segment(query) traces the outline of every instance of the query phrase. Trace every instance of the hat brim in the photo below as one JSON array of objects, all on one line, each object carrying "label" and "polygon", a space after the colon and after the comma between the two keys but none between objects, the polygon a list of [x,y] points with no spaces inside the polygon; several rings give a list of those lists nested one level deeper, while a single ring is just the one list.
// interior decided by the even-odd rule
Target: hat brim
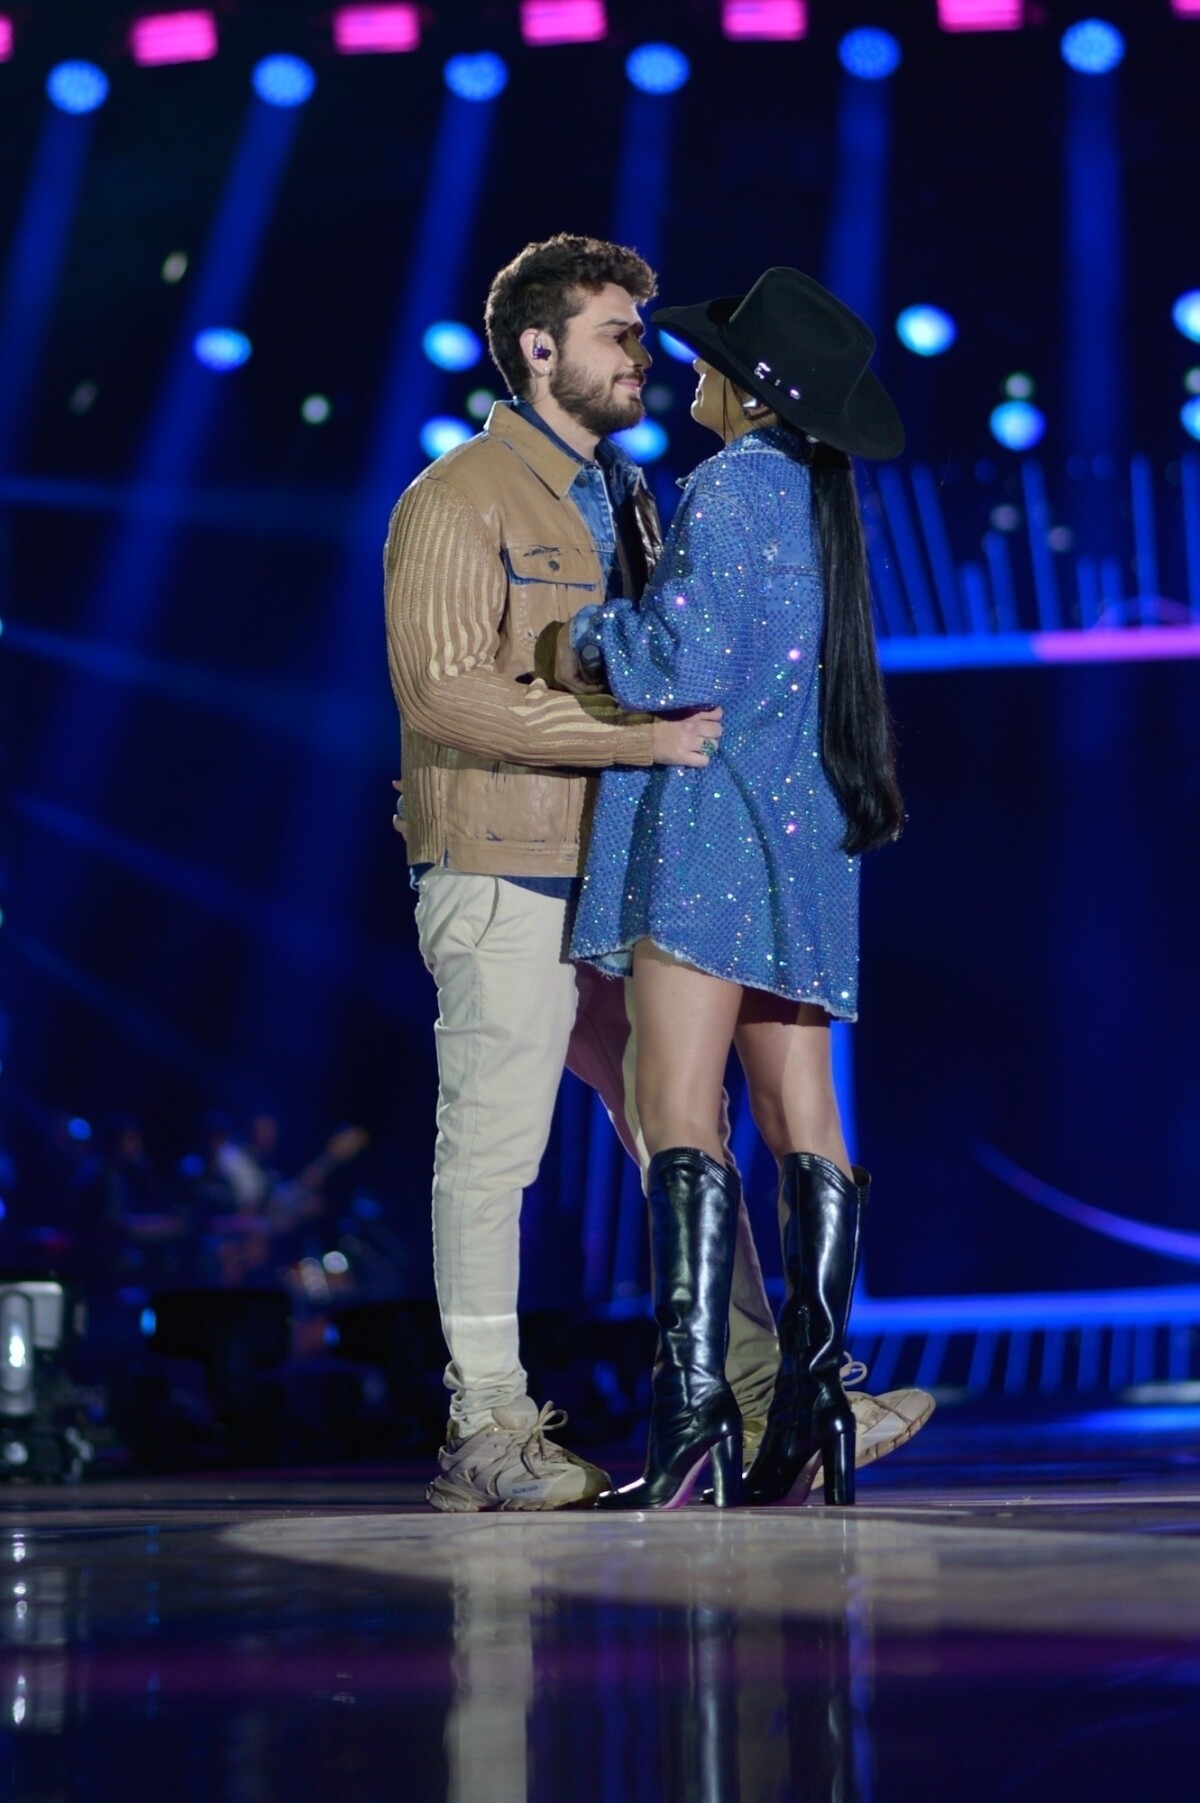
[{"label": "hat brim", "polygon": [[697,355],[741,388],[756,395],[791,426],[847,454],[882,462],[899,456],[905,446],[905,433],[898,411],[882,384],[869,368],[864,370],[842,409],[836,414],[826,413],[771,386],[762,383],[727,343],[722,329],[745,297],[732,295],[688,306],[659,308],[650,315],[653,322],[696,351]]}]

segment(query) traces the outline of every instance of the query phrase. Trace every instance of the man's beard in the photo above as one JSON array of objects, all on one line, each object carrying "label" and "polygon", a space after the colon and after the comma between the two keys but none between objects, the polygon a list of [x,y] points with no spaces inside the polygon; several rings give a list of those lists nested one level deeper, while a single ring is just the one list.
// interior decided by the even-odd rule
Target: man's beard
[{"label": "man's beard", "polygon": [[611,381],[587,376],[578,366],[561,357],[549,380],[549,392],[564,411],[587,431],[601,437],[634,426],[644,417],[645,409],[638,395],[617,392]]}]

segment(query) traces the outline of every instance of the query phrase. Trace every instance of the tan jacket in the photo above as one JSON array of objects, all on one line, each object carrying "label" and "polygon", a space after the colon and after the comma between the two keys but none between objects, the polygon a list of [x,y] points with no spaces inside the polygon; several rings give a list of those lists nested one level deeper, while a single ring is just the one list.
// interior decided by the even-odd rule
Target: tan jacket
[{"label": "tan jacket", "polygon": [[[483,433],[430,465],[404,492],[391,517],[385,552],[385,595],[391,679],[402,721],[408,856],[412,863],[442,863],[476,874],[569,876],[578,873],[587,770],[651,763],[651,724],[647,716],[624,713],[609,696],[577,697],[553,690],[534,669],[538,636],[605,594],[599,558],[582,516],[568,494],[579,465],[550,439],[504,404],[493,407]],[[643,483],[633,501],[649,569],[661,548],[661,532],[653,502]]]}]

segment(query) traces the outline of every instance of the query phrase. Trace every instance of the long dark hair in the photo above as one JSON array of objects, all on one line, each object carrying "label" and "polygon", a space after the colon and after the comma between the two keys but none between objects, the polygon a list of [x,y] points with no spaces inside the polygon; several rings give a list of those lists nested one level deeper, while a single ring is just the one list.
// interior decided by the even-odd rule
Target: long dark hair
[{"label": "long dark hair", "polygon": [[825,769],[849,822],[841,848],[853,856],[897,838],[906,818],[895,775],[895,741],[876,651],[866,547],[853,470],[848,458],[823,446],[815,447],[811,467],[813,501],[822,556],[826,603],[822,655],[822,755]]}]

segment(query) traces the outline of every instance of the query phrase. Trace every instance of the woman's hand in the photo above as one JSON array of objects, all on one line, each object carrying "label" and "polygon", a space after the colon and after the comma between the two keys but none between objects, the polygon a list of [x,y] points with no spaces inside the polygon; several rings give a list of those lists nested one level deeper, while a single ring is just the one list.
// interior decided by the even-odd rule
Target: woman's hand
[{"label": "woman's hand", "polygon": [[652,723],[652,762],[657,765],[672,765],[705,768],[716,751],[723,732],[721,707],[714,707],[679,717],[656,716]]},{"label": "woman's hand", "polygon": [[404,813],[403,790],[403,783],[401,779],[393,779],[392,786],[396,792],[397,798],[392,817],[392,827],[397,833],[406,839],[406,822]]}]

